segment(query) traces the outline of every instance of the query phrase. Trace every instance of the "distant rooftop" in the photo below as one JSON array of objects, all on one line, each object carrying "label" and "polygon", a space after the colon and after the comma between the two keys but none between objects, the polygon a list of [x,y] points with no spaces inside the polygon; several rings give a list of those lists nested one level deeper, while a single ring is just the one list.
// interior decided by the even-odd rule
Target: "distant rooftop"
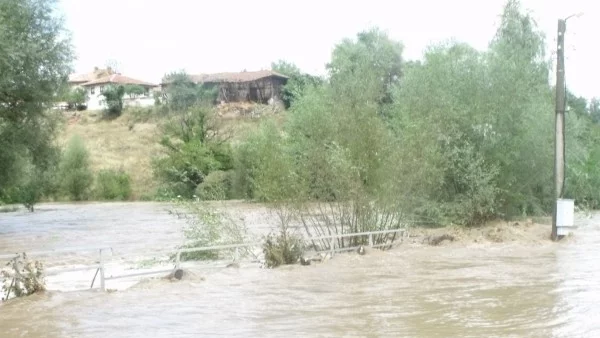
[{"label": "distant rooftop", "polygon": [[81,84],[82,86],[86,86],[102,84],[128,84],[139,85],[149,87],[153,87],[157,85],[151,83],[121,75],[122,74],[114,74],[106,76]]},{"label": "distant rooftop", "polygon": [[93,72],[81,74],[70,74],[68,82],[72,84],[77,84],[83,86],[87,86],[101,84],[108,84],[112,83],[117,84],[132,84],[144,86],[149,87],[155,87],[156,85],[151,83],[136,79],[131,78],[118,73],[109,67],[105,69],[101,69],[97,67],[95,67]]},{"label": "distant rooftop", "polygon": [[196,83],[215,83],[226,82],[230,83],[235,82],[246,82],[255,81],[263,78],[272,77],[277,77],[287,79],[288,77],[284,75],[271,70],[262,70],[258,71],[227,72],[208,74],[192,74],[188,76]]},{"label": "distant rooftop", "polygon": [[99,78],[107,76],[115,73],[110,67],[105,69],[101,69],[97,67],[95,67],[94,71],[89,73],[71,74],[68,80],[69,83],[80,84],[95,80]]}]

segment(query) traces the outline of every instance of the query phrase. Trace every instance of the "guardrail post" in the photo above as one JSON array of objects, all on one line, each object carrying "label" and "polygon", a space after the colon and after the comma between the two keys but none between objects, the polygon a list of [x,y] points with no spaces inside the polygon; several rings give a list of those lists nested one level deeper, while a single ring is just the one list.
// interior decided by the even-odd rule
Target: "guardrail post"
[{"label": "guardrail post", "polygon": [[234,261],[237,262],[238,262],[240,254],[239,253],[239,248],[237,247],[235,248]]},{"label": "guardrail post", "polygon": [[178,250],[176,256],[175,268],[176,270],[180,268],[180,260],[181,252],[182,251]]},{"label": "guardrail post", "polygon": [[373,233],[369,234],[369,239],[368,237],[369,243],[369,247],[372,247],[373,245],[373,234],[371,234]]},{"label": "guardrail post", "polygon": [[335,238],[333,235],[330,240],[330,252],[331,250],[330,254],[332,258],[333,257],[335,249]]},{"label": "guardrail post", "polygon": [[100,257],[99,261],[100,279],[100,285],[101,291],[105,291],[105,277],[104,264],[103,260],[102,249],[100,249],[99,252]]}]

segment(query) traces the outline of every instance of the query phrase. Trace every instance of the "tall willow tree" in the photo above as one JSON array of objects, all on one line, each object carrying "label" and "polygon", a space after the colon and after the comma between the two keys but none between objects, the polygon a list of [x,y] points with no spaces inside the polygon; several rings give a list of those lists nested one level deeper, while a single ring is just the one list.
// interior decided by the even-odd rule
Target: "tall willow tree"
[{"label": "tall willow tree", "polygon": [[[57,18],[55,8],[57,0],[0,0],[0,199],[17,198],[19,185],[25,184],[33,177],[38,177],[56,163],[58,151],[54,144],[56,120],[48,111],[57,94],[57,89],[63,87],[69,73],[72,56],[70,43],[61,20]],[[24,177],[25,173],[31,173],[30,177]]]},{"label": "tall willow tree", "polygon": [[522,12],[517,1],[510,0],[505,7],[499,29],[486,52],[479,52],[466,45],[452,42],[429,48],[422,63],[409,68],[403,81],[396,87],[394,109],[395,130],[406,146],[407,151],[419,146],[419,151],[412,151],[424,167],[436,168],[437,175],[429,178],[440,183],[431,191],[421,191],[427,201],[419,212],[425,216],[444,222],[472,224],[501,215],[538,213],[548,209],[551,195],[552,155],[552,94],[548,80],[549,66],[544,54],[544,39],[531,18]]}]

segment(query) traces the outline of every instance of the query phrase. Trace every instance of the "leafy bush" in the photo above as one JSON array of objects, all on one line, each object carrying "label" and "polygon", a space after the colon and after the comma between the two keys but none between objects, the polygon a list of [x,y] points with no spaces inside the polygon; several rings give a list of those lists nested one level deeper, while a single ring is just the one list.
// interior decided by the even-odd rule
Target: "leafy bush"
[{"label": "leafy bush", "polygon": [[235,164],[235,170],[233,176],[233,188],[237,196],[262,201],[277,201],[285,198],[289,191],[293,190],[293,180],[286,181],[287,175],[293,175],[292,161],[284,151],[281,135],[274,123],[268,121],[261,125],[258,131],[250,136],[248,140],[236,149]]},{"label": "leafy bush", "polygon": [[567,147],[566,152],[567,157],[566,178],[565,184],[567,197],[574,198],[578,206],[585,209],[594,210],[600,208],[600,167],[597,165],[600,160],[600,125],[592,122],[594,117],[588,114],[582,114],[578,116],[570,115],[566,120],[566,127],[568,131],[566,143]]},{"label": "leafy bush", "polygon": [[30,173],[26,179],[26,181],[17,188],[18,193],[17,196],[18,200],[30,211],[33,212],[35,204],[39,202],[44,192],[44,185],[45,183],[40,173]]},{"label": "leafy bush", "polygon": [[10,281],[9,285],[3,284],[2,289],[6,296],[4,300],[9,299],[11,292],[17,297],[21,297],[31,295],[45,290],[44,268],[42,263],[38,261],[32,261],[28,259],[26,253],[18,254],[5,265],[10,269],[0,271],[0,276],[4,278],[6,281]]},{"label": "leafy bush", "polygon": [[162,126],[164,135],[161,143],[166,155],[157,159],[153,162],[155,176],[176,196],[180,195],[186,198],[191,198],[197,188],[211,172],[220,170],[225,171],[230,170],[233,166],[231,150],[226,136],[221,135],[221,130],[212,110],[207,107],[194,107],[190,112],[178,114]]},{"label": "leafy bush", "polygon": [[126,200],[130,198],[131,194],[130,176],[125,171],[108,169],[109,170],[102,170],[97,174],[95,191],[97,198],[107,200]]},{"label": "leafy bush", "polygon": [[124,94],[128,95],[132,99],[142,95],[146,93],[146,89],[143,86],[139,85],[133,85],[129,84],[123,86],[124,92]]},{"label": "leafy bush", "polygon": [[88,101],[89,97],[88,93],[86,89],[82,87],[77,87],[70,91],[66,96],[66,101],[70,109],[74,109],[81,110],[85,109]]},{"label": "leafy bush", "polygon": [[109,85],[105,86],[101,94],[104,98],[106,106],[106,112],[109,117],[113,117],[120,116],[123,110],[123,98],[125,94],[125,87],[121,85]]},{"label": "leafy bush", "polygon": [[269,268],[274,268],[283,265],[297,263],[304,251],[304,245],[302,237],[292,231],[289,226],[289,217],[282,216],[286,213],[280,213],[280,221],[278,233],[270,233],[265,237],[263,245],[263,252],[266,266]]},{"label": "leafy bush", "polygon": [[59,169],[61,180],[61,185],[63,192],[70,196],[74,200],[78,201],[87,199],[89,196],[89,191],[93,183],[93,175],[90,168],[89,154],[80,137],[74,135],[69,142],[60,164]]},{"label": "leafy bush", "polygon": [[225,200],[230,198],[231,186],[231,176],[230,172],[227,172],[218,170],[212,172],[206,176],[203,182],[199,184],[196,190],[195,195],[202,200]]},{"label": "leafy bush", "polygon": [[[234,220],[225,213],[219,211],[204,202],[197,202],[178,200],[175,209],[170,212],[186,222],[186,226],[184,229],[184,233],[187,243],[181,248],[189,248],[244,243],[247,238],[247,230],[245,226]],[[209,260],[223,258],[224,251],[198,251],[192,252],[182,253],[180,258],[182,261],[191,260]]]},{"label": "leafy bush", "polygon": [[291,107],[295,100],[303,95],[306,88],[311,87],[317,87],[323,84],[324,80],[319,77],[304,73],[295,65],[280,59],[278,62],[272,63],[271,68],[278,73],[288,76],[288,80],[282,91],[280,100],[282,100],[286,108]]},{"label": "leafy bush", "polygon": [[190,110],[193,106],[208,104],[214,104],[218,94],[218,87],[208,87],[196,83],[184,72],[176,72],[165,75],[162,82],[167,84],[164,94],[163,100],[172,112],[184,112]]}]

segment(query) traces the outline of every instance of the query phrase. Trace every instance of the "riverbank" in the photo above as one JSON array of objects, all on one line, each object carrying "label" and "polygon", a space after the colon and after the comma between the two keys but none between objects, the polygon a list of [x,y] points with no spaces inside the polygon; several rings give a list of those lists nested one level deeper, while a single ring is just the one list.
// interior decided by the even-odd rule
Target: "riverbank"
[{"label": "riverbank", "polygon": [[[151,202],[83,202],[81,203],[43,203],[36,206],[36,212],[30,213],[22,207],[15,211],[11,206],[4,206],[8,212],[0,213],[0,252],[16,252],[24,250],[33,251],[60,248],[64,245],[71,246],[94,246],[100,244],[109,244],[116,248],[126,249],[134,243],[136,248],[140,242],[149,241],[156,244],[161,248],[175,248],[185,241],[182,230],[186,223],[171,213],[176,207],[174,203]],[[404,241],[412,245],[437,246],[458,246],[462,245],[504,243],[541,244],[550,241],[550,218],[541,218],[512,221],[494,221],[478,227],[449,226],[437,228],[410,227],[409,231],[410,237]],[[273,209],[264,204],[241,201],[223,201],[221,202],[207,202],[212,208],[225,214],[233,221],[243,225],[256,240],[277,227],[279,220]],[[296,224],[297,231],[304,234],[304,229]],[[144,252],[151,253],[154,248],[148,247]],[[584,214],[579,214],[577,218],[584,218]]]},{"label": "riverbank", "polygon": [[494,221],[483,225],[471,227],[453,226],[449,226],[437,228],[422,228],[416,227],[411,229],[408,243],[413,244],[420,244],[430,246],[461,246],[475,244],[512,243],[529,244],[543,244],[551,241],[551,222],[545,222],[537,223],[531,219],[527,219],[522,221]]}]

